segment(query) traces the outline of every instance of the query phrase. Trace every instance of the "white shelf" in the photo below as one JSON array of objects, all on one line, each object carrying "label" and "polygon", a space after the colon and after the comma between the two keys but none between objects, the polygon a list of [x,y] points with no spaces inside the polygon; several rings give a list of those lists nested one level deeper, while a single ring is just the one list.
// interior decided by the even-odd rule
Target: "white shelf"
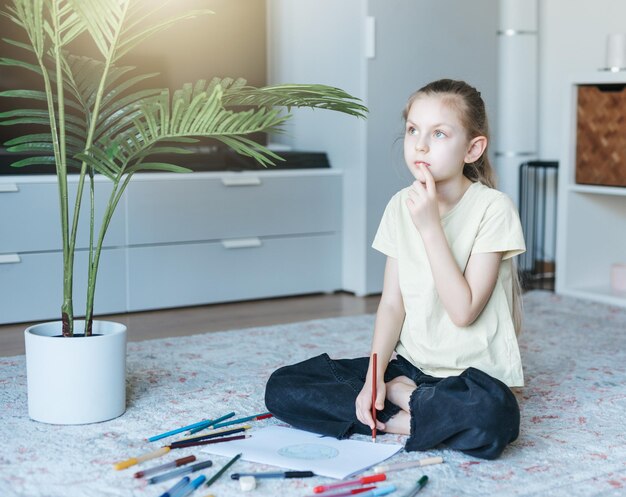
[{"label": "white shelf", "polygon": [[572,192],[579,193],[584,193],[602,195],[626,196],[626,187],[617,187],[601,186],[591,185],[575,184],[568,186],[568,190]]},{"label": "white shelf", "polygon": [[575,177],[577,125],[578,88],[582,85],[626,84],[626,73],[598,72],[580,75],[569,81],[565,90],[566,99],[563,126],[564,131],[562,153],[559,159],[559,181],[556,266],[556,293],[618,306],[626,307],[626,295],[612,291],[610,287],[610,268],[613,263],[626,263],[626,187],[576,184]]}]

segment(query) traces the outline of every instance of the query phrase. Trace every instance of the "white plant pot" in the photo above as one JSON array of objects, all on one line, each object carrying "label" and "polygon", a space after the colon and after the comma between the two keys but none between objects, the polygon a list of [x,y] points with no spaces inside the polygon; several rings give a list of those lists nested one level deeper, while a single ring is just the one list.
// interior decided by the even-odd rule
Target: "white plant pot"
[{"label": "white plant pot", "polygon": [[[61,321],[36,324],[25,330],[25,347],[26,355],[29,415],[33,420],[53,424],[83,424],[105,421],[122,415],[126,407],[126,326],[119,323],[104,321],[93,321],[93,336],[87,337],[61,337]],[[75,320],[74,325],[76,335],[84,332],[84,321]]]}]

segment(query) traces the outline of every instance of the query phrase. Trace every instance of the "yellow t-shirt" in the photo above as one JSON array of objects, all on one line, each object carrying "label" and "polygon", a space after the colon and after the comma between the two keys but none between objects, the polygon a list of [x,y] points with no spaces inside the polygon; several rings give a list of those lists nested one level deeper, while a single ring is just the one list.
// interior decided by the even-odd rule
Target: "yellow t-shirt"
[{"label": "yellow t-shirt", "polygon": [[399,282],[406,314],[396,351],[425,373],[437,377],[457,376],[469,367],[477,368],[511,386],[523,386],[524,382],[521,360],[512,317],[512,257],[526,251],[521,225],[517,211],[510,199],[503,193],[477,182],[472,184],[459,201],[441,220],[448,243],[458,265],[463,272],[472,253],[503,252],[498,278],[490,299],[477,319],[468,327],[458,327],[452,323],[437,293],[430,266],[420,234],[412,222],[406,203],[408,187],[393,196],[386,208],[372,246],[377,250],[398,260]]}]

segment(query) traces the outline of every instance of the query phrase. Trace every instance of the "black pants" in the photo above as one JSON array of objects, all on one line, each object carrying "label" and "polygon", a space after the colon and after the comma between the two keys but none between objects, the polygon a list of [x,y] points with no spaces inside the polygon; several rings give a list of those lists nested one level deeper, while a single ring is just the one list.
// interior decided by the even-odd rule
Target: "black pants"
[{"label": "black pants", "polygon": [[[469,368],[459,375],[441,379],[426,375],[402,357],[390,361],[385,374],[385,383],[401,375],[411,378],[418,386],[410,397],[411,433],[404,448],[408,451],[427,450],[442,444],[470,455],[487,459],[495,459],[501,454],[507,444],[515,440],[519,433],[520,413],[516,398],[505,384],[477,369]],[[280,368],[272,374],[267,383],[265,395],[266,406],[277,418],[297,428],[338,438],[346,438],[354,433],[371,434],[371,429],[356,419],[355,400],[364,385],[370,358],[332,360],[326,353],[297,364]],[[384,408],[377,416],[380,421],[386,422],[399,411],[399,407],[386,400]]]}]

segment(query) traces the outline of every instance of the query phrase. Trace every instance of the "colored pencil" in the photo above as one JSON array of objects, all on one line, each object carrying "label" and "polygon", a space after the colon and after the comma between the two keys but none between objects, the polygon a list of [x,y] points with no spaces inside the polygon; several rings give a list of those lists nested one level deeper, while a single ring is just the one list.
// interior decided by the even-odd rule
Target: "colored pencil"
[{"label": "colored pencil", "polygon": [[217,436],[224,435],[228,435],[229,433],[233,433],[233,430],[239,430],[243,428],[247,430],[253,427],[250,425],[244,425],[242,426],[238,426],[234,428],[228,428],[224,430],[213,430],[203,435],[197,435],[194,437],[183,437],[173,441],[172,443],[185,442],[190,442],[196,440],[201,440],[204,438],[213,438]]},{"label": "colored pencil", "polygon": [[167,469],[181,466],[195,461],[196,457],[193,455],[181,458],[180,458],[170,462],[144,470],[136,472],[134,475],[135,478],[140,478],[152,475],[158,473]]},{"label": "colored pencil", "polygon": [[190,443],[196,443],[201,441],[206,440],[214,439],[243,432],[244,432],[252,427],[248,424],[247,426],[225,430],[216,433],[212,433],[196,437],[189,439],[172,442],[170,445],[171,448],[176,448],[182,445],[186,446]]},{"label": "colored pencil", "polygon": [[172,487],[164,493],[159,496],[160,497],[171,497],[179,490],[185,487],[190,482],[190,478],[187,476],[185,476],[178,482]]},{"label": "colored pencil", "polygon": [[417,481],[415,486],[410,490],[406,497],[414,497],[421,491],[428,481],[428,476],[424,475]]},{"label": "colored pencil", "polygon": [[372,442],[376,443],[376,425],[377,413],[375,404],[377,395],[377,353],[373,353],[372,382],[372,415],[374,426],[372,429]]},{"label": "colored pencil", "polygon": [[224,472],[238,460],[242,455],[242,453],[240,453],[236,455],[229,461],[214,475],[205,483],[207,487],[211,485],[218,479],[222,476]]},{"label": "colored pencil", "polygon": [[187,466],[181,467],[165,473],[160,474],[150,478],[147,480],[148,484],[155,484],[175,477],[181,475],[188,473],[192,473],[206,468],[212,466],[212,460],[207,460],[198,463]]},{"label": "colored pencil", "polygon": [[316,477],[315,473],[311,471],[280,471],[278,472],[247,473],[237,473],[231,474],[231,479],[238,480],[244,477],[253,477],[259,479],[264,479],[281,478],[285,479],[296,478],[301,478]]},{"label": "colored pencil", "polygon": [[213,427],[217,429],[235,424],[249,421],[260,420],[268,418],[273,417],[273,414],[267,412],[265,413],[259,414],[241,418],[225,422],[216,423]]},{"label": "colored pencil", "polygon": [[206,480],[206,476],[200,475],[186,486],[181,489],[172,495],[172,497],[186,497],[192,493]]},{"label": "colored pencil", "polygon": [[[326,494],[322,497],[346,497],[364,492],[378,488],[375,486],[367,486],[365,487],[357,488],[330,494]],[[319,497],[315,495],[309,497]]]},{"label": "colored pencil", "polygon": [[214,420],[208,420],[204,422],[200,425],[188,431],[188,435],[194,434],[207,428],[212,426],[215,428],[216,424],[226,420],[234,416],[236,412],[231,412],[219,417]]},{"label": "colored pencil", "polygon": [[[199,426],[209,426],[218,420],[204,420],[199,422],[198,422],[157,435],[151,437],[147,439],[148,442],[152,442],[171,436],[175,435],[184,431],[190,430],[195,428]],[[232,416],[236,413],[232,412],[217,419],[228,419],[226,418]]]},{"label": "colored pencil", "polygon": [[380,497],[394,492],[396,489],[395,485],[388,485],[382,486],[362,493],[358,495],[365,497]]},{"label": "colored pencil", "polygon": [[227,437],[200,441],[196,442],[187,442],[176,445],[171,447],[172,449],[176,449],[197,446],[218,443],[244,439],[249,438],[249,435],[236,435],[238,436]]},{"label": "colored pencil", "polygon": [[170,451],[169,447],[165,446],[158,449],[152,452],[144,454],[140,456],[128,459],[114,464],[114,468],[117,470],[121,470],[148,460],[162,456]]},{"label": "colored pencil", "polygon": [[392,471],[397,471],[409,468],[444,463],[443,458],[439,456],[435,457],[431,457],[413,461],[403,462],[395,464],[383,465],[375,466],[373,470],[376,473],[384,473]]},{"label": "colored pencil", "polygon": [[375,474],[366,476],[356,479],[333,484],[323,485],[317,486],[313,488],[313,493],[322,493],[327,491],[345,487],[349,486],[366,485],[364,484],[374,483],[386,480],[386,474]]}]

